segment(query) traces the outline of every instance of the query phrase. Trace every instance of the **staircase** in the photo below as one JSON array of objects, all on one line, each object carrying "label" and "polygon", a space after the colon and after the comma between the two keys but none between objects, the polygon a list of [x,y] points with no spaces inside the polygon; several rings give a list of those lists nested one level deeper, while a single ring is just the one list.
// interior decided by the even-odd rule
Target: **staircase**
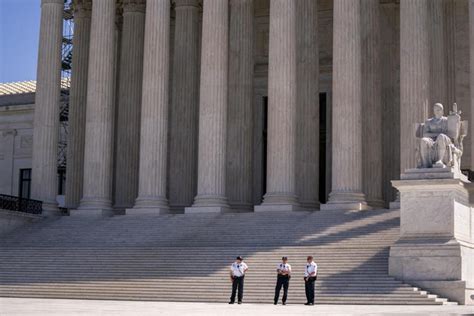
[{"label": "staircase", "polygon": [[227,302],[230,295],[229,266],[237,255],[243,255],[249,267],[245,282],[244,301],[248,303],[273,303],[276,267],[283,255],[287,255],[294,271],[290,284],[288,303],[305,303],[304,286],[302,279],[306,255],[313,255],[319,267],[319,275],[316,284],[316,304],[414,304],[418,305],[437,304],[456,304],[388,277],[388,264],[389,246],[397,240],[399,232],[399,210],[378,210],[362,212],[317,212],[167,215],[153,216],[128,215],[109,218],[67,217],[46,220],[21,229],[4,237],[0,242],[0,297],[15,297],[136,300],[213,302]]}]

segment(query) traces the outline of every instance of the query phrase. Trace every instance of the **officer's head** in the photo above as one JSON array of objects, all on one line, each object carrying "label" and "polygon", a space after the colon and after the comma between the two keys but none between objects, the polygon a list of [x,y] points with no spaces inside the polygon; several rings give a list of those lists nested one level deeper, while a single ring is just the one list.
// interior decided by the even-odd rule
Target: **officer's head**
[{"label": "officer's head", "polygon": [[313,261],[313,256],[308,256],[307,259],[308,264],[309,263]]},{"label": "officer's head", "polygon": [[242,256],[238,256],[237,258],[236,256],[236,261],[239,263],[241,263],[243,259]]},{"label": "officer's head", "polygon": [[283,257],[282,258],[282,262],[286,264],[288,262],[288,258],[285,256]]}]

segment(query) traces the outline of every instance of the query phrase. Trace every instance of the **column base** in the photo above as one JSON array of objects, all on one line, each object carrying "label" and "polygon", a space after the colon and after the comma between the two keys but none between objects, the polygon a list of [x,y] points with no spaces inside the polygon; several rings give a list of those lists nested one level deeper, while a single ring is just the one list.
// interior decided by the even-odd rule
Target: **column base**
[{"label": "column base", "polygon": [[197,195],[194,204],[190,207],[185,207],[185,214],[198,213],[229,213],[231,210],[226,197],[218,195]]},{"label": "column base", "polygon": [[116,215],[117,215],[115,211],[111,209],[82,209],[81,208],[77,209],[69,210],[69,215],[72,217],[82,216],[103,217],[110,217]]},{"label": "column base", "polygon": [[170,214],[170,209],[168,208],[159,207],[155,208],[147,208],[136,207],[132,208],[129,208],[125,210],[125,214],[128,215],[157,215]]},{"label": "column base", "polygon": [[162,214],[169,213],[169,206],[168,201],[165,197],[159,196],[139,196],[136,200],[133,208],[129,208],[125,211],[130,214],[132,213],[151,214]]},{"label": "column base", "polygon": [[290,204],[278,204],[263,203],[263,204],[254,206],[254,211],[257,212],[271,212],[269,211],[276,212],[285,212],[300,211],[304,211],[305,209],[298,205]]},{"label": "column base", "polygon": [[321,210],[351,210],[353,211],[368,210],[372,209],[365,200],[365,195],[360,192],[336,192],[332,191],[329,196],[329,201],[325,204],[321,205]]},{"label": "column base", "polygon": [[112,211],[113,209],[111,200],[103,198],[91,197],[85,197],[81,199],[80,204],[77,210],[101,210]]},{"label": "column base", "polygon": [[295,195],[288,193],[265,193],[264,200],[262,204],[258,205],[254,208],[255,212],[276,211],[301,211],[305,209],[299,204]]},{"label": "column base", "polygon": [[184,213],[187,214],[207,213],[227,213],[231,212],[231,208],[224,206],[192,206],[190,207],[186,207]]}]

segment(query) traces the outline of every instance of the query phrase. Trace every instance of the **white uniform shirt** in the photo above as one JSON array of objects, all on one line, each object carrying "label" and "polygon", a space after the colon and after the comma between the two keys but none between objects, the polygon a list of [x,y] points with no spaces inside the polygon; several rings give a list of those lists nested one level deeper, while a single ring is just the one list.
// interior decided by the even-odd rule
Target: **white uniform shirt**
[{"label": "white uniform shirt", "polygon": [[234,262],[231,266],[231,271],[233,276],[238,277],[244,276],[245,272],[245,271],[248,267],[245,262],[242,261],[241,263]]},{"label": "white uniform shirt", "polygon": [[278,263],[277,270],[281,270],[283,272],[287,272],[291,273],[291,265],[289,264],[280,263],[279,265]]},{"label": "white uniform shirt", "polygon": [[306,264],[304,276],[307,277],[312,276],[310,275],[313,274],[314,271],[316,273],[313,277],[317,275],[317,264],[313,261],[310,263],[308,263]]}]

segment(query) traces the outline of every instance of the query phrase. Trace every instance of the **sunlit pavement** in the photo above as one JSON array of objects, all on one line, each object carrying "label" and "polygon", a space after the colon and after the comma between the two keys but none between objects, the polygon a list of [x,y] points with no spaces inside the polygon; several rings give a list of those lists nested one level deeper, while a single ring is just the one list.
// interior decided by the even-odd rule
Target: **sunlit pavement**
[{"label": "sunlit pavement", "polygon": [[271,304],[248,304],[236,305],[206,303],[145,302],[127,301],[68,300],[54,299],[0,298],[0,315],[124,315],[223,315],[227,316],[236,315],[356,315],[465,315],[474,315],[474,306],[404,306],[330,305],[319,305],[311,306],[297,305],[275,306]]}]

